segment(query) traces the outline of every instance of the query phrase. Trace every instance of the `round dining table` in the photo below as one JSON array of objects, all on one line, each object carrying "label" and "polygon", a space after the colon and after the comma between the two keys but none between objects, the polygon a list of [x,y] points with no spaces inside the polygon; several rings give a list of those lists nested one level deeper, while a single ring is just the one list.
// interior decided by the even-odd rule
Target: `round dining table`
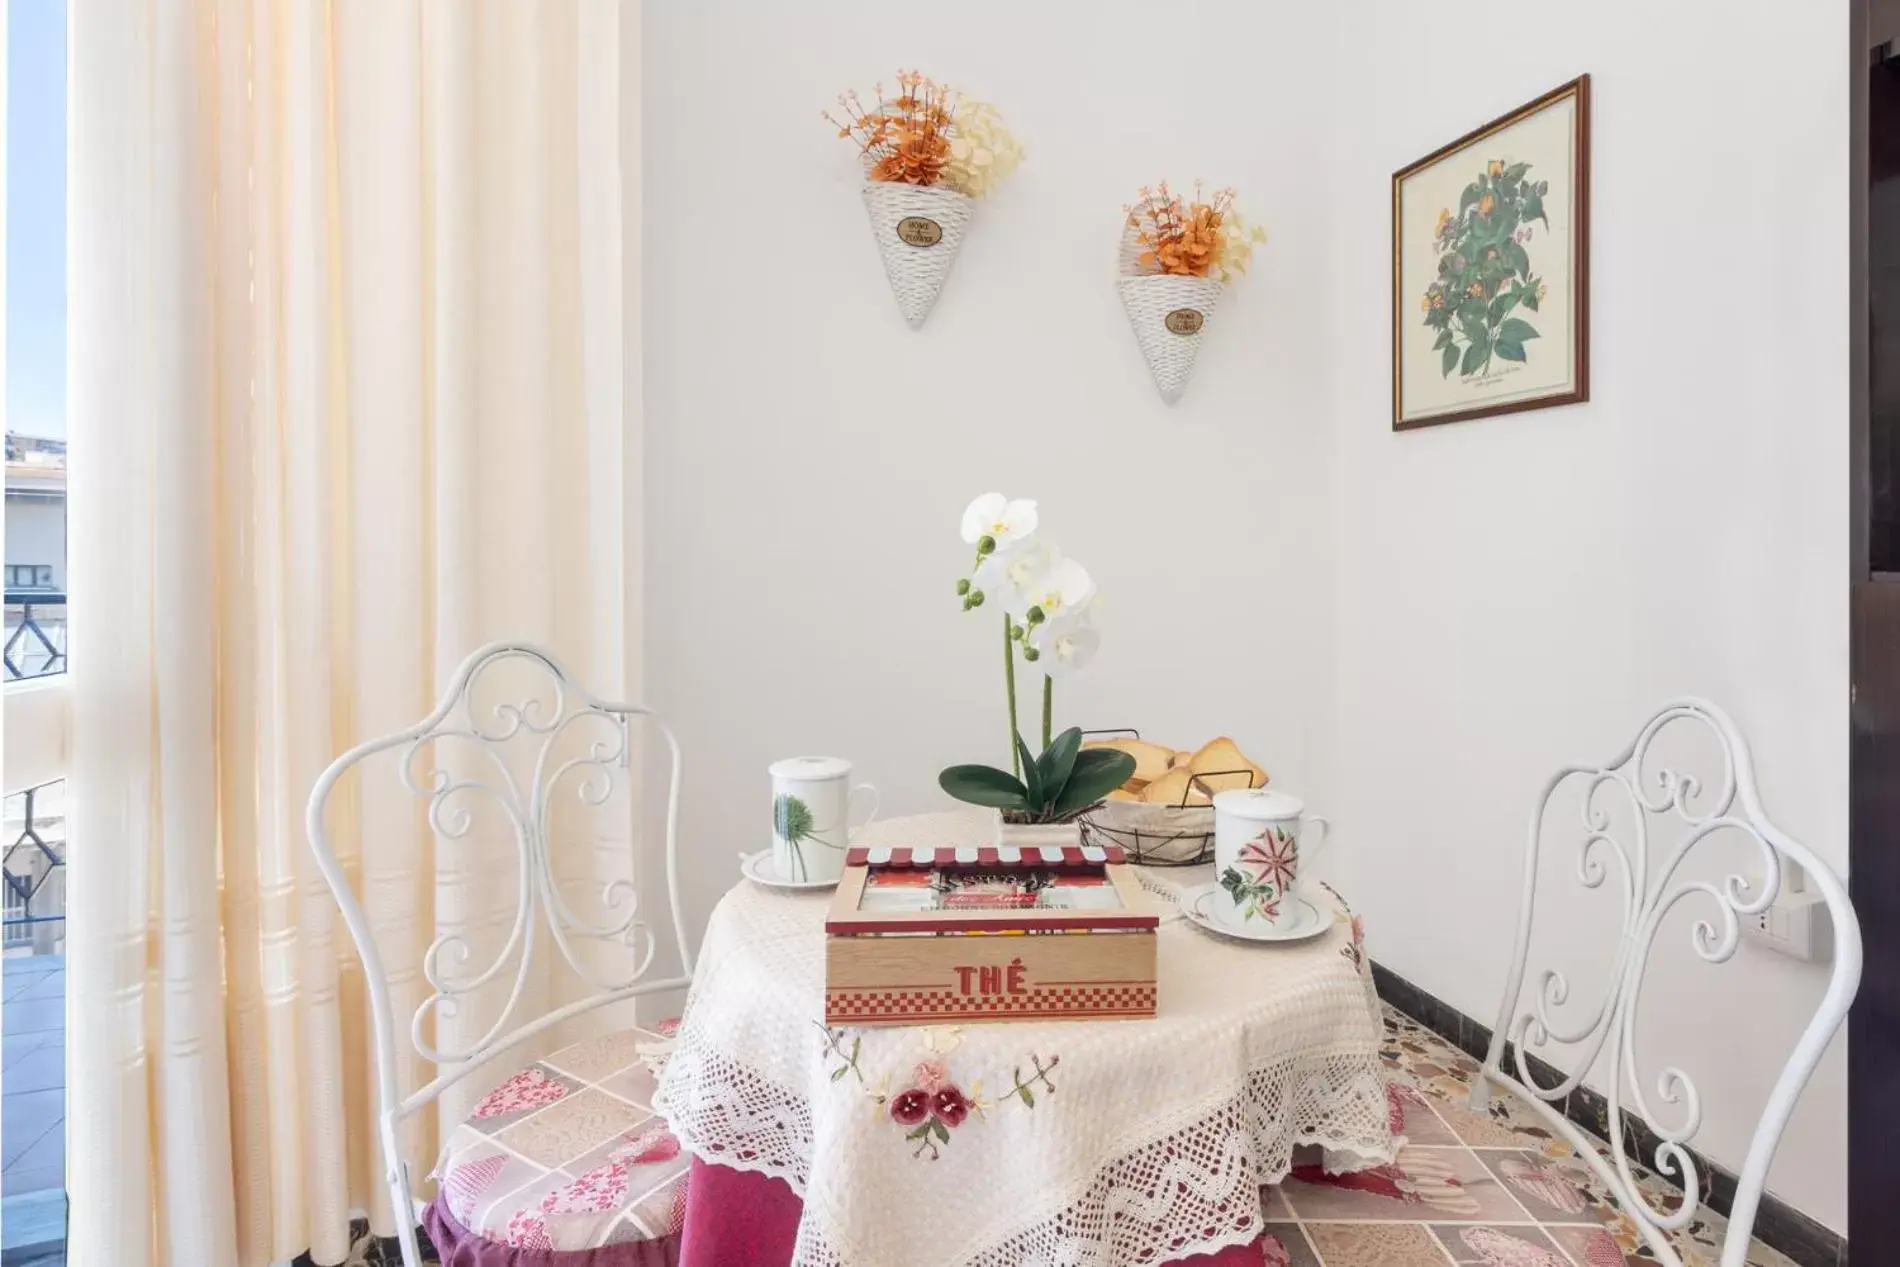
[{"label": "round dining table", "polygon": [[[842,1267],[1167,1263],[1251,1267],[1261,1264],[1262,1188],[1281,1180],[1298,1160],[1341,1172],[1392,1162],[1395,1144],[1380,1053],[1383,1030],[1360,921],[1331,888],[1308,881],[1306,896],[1328,919],[1323,931],[1299,941],[1256,945],[1207,932],[1182,915],[1179,896],[1213,877],[1206,867],[1138,871],[1157,910],[1157,1013],[1152,1019],[870,1027],[827,1026],[824,1007],[827,892],[788,892],[741,879],[712,914],[685,1012],[660,1083],[658,1108],[692,1159],[680,1252],[682,1264],[836,1264]],[[881,820],[854,837],[855,844],[919,847],[991,843],[993,817],[961,811]]]}]

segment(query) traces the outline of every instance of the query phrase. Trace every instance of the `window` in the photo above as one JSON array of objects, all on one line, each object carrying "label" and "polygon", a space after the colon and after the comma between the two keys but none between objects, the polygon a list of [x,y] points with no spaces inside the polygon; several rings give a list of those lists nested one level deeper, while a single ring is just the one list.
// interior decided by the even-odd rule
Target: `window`
[{"label": "window", "polygon": [[4,238],[3,286],[5,389],[4,721],[6,740],[0,807],[0,954],[5,1000],[0,1025],[7,1037],[4,1107],[0,1107],[0,1261],[63,1262],[65,1129],[64,998],[67,707],[66,198],[66,1],[0,0],[0,89],[5,103],[0,225]]}]

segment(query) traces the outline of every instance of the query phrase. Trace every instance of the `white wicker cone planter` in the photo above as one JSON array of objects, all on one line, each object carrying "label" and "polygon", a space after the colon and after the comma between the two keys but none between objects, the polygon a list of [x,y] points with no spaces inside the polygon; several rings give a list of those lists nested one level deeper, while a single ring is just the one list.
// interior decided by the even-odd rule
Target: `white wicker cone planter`
[{"label": "white wicker cone planter", "polygon": [[1171,404],[1179,398],[1187,383],[1201,344],[1205,324],[1223,294],[1224,284],[1212,278],[1177,275],[1146,275],[1118,278],[1118,288],[1139,345],[1150,366],[1153,378],[1164,400]]},{"label": "white wicker cone planter", "polygon": [[894,182],[874,181],[865,183],[863,197],[883,263],[902,315],[913,329],[920,329],[935,303],[959,251],[974,208],[970,197],[940,187],[923,187]]}]

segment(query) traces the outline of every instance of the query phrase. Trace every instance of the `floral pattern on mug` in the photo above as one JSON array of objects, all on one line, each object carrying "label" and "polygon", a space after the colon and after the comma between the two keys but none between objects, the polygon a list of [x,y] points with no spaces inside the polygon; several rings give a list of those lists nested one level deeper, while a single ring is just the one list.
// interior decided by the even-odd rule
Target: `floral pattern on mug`
[{"label": "floral pattern on mug", "polygon": [[1264,829],[1259,837],[1244,843],[1234,865],[1225,868],[1217,878],[1243,919],[1275,920],[1279,917],[1281,900],[1286,897],[1298,867],[1297,835],[1276,823]]}]

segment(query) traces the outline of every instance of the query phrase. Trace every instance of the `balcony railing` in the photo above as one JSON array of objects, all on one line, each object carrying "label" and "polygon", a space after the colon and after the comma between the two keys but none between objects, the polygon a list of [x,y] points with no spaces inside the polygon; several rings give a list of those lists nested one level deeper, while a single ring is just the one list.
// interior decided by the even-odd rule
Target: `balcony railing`
[{"label": "balcony railing", "polygon": [[34,786],[5,798],[4,827],[8,843],[0,854],[4,884],[4,918],[0,922],[0,944],[7,953],[52,954],[61,952],[65,936],[65,867],[67,846],[64,807],[64,780]]},{"label": "balcony railing", "polygon": [[5,638],[3,654],[5,680],[10,682],[64,673],[67,669],[67,596],[58,590],[8,589],[5,593]]}]

